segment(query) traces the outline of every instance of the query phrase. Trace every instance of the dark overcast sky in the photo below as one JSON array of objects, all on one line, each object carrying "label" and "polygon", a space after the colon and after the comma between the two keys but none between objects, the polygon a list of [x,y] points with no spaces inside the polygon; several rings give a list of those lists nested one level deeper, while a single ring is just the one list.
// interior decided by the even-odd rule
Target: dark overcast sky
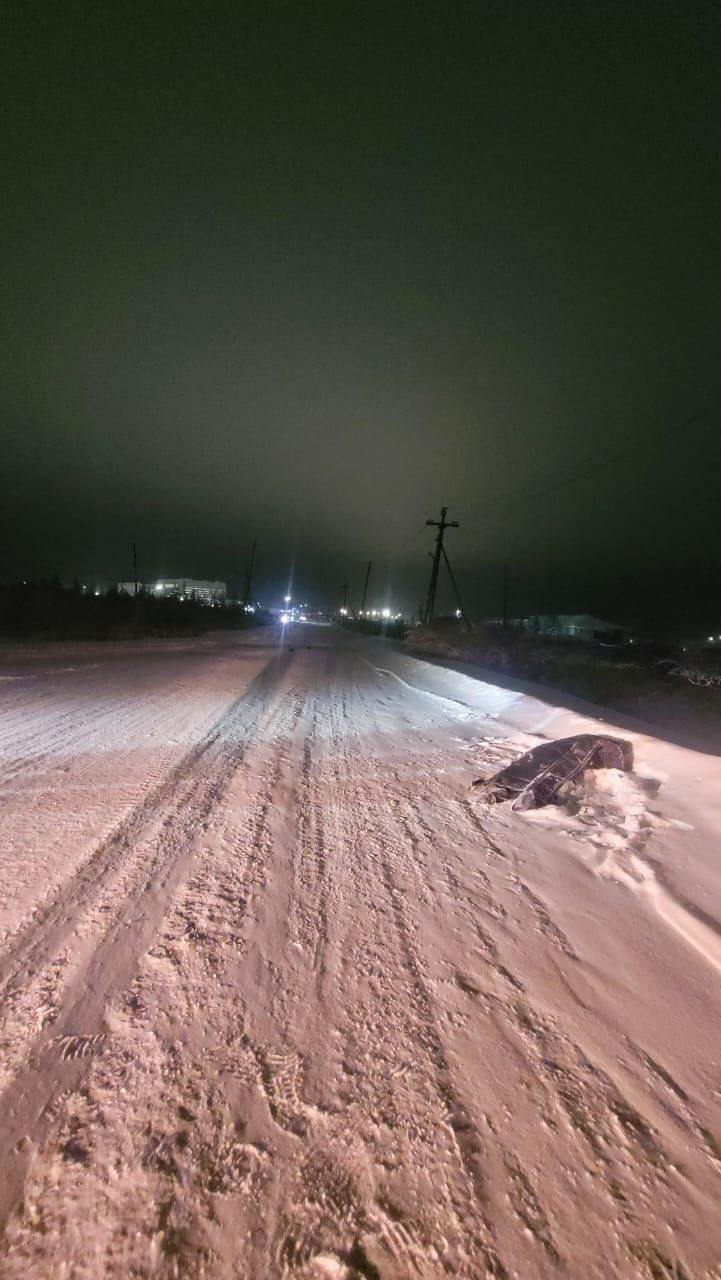
[{"label": "dark overcast sky", "polygon": [[[261,580],[268,590],[294,566],[298,583],[333,596],[346,575],[360,592],[363,562],[372,557],[397,600],[415,604],[428,568],[426,519],[445,502],[462,525],[447,541],[471,601],[497,609],[502,561],[509,557],[517,607],[636,613],[670,610],[721,616],[718,485],[721,478],[719,320],[721,289],[721,9],[705,1],[643,3],[404,2],[89,4],[15,2],[2,10],[2,272],[0,413],[6,502],[0,573],[127,576],[133,536],[146,572],[226,577],[242,567],[252,535],[260,537]],[[621,452],[624,458],[546,494],[519,501]]]}]

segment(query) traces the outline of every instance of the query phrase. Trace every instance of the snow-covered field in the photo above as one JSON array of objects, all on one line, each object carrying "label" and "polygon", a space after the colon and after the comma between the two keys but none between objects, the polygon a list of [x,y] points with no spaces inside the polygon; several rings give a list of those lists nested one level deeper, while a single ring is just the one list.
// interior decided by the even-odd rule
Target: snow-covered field
[{"label": "snow-covered field", "polygon": [[468,784],[543,739],[614,726],[406,654],[380,641],[311,626],[296,628],[285,644],[275,629],[194,641],[0,650],[0,1089],[0,1213],[4,1226],[2,1278],[199,1277],[433,1280],[437,1277],[721,1277],[721,761],[634,732],[635,773],[591,775],[578,812],[485,808]]}]

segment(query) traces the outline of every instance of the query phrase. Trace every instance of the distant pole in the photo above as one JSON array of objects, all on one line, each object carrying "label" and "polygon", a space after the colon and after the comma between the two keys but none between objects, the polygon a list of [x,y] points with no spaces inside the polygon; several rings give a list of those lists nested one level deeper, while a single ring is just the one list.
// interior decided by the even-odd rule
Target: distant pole
[{"label": "distant pole", "polygon": [[368,588],[372,565],[372,562],[369,561],[367,567],[360,612],[363,617],[365,612]]},{"label": "distant pole", "polygon": [[458,586],[455,579],[445,548],[442,545],[441,549],[451,581],[463,622],[464,622],[469,630],[473,629],[472,624],[465,610]]},{"label": "distant pole", "polygon": [[508,574],[509,568],[508,561],[504,561],[503,584],[503,592],[502,621],[503,629],[506,630],[508,625]]},{"label": "distant pole", "polygon": [[250,606],[251,600],[252,578],[257,542],[257,538],[254,538],[252,545],[251,555],[249,564],[246,570],[246,574],[245,591],[243,603],[244,607]]},{"label": "distant pole", "polygon": [[439,522],[428,518],[426,522],[427,526],[437,527],[438,531],[426,604],[424,620],[427,625],[431,622],[434,614],[437,589],[439,567],[443,548],[443,539],[446,528],[459,526],[457,521],[449,522],[445,520],[448,508],[444,506],[441,510],[441,518]]}]

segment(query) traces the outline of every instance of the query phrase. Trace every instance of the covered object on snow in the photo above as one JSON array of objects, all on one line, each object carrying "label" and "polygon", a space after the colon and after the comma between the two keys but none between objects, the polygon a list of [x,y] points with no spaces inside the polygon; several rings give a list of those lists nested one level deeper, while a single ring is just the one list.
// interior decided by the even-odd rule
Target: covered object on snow
[{"label": "covered object on snow", "polygon": [[543,744],[527,752],[510,765],[488,778],[474,781],[472,787],[480,789],[483,798],[490,804],[513,800],[513,809],[527,809],[560,802],[559,792],[563,786],[580,778],[586,769],[613,768],[628,771],[633,768],[633,747],[628,741],[603,735],[580,734]]}]

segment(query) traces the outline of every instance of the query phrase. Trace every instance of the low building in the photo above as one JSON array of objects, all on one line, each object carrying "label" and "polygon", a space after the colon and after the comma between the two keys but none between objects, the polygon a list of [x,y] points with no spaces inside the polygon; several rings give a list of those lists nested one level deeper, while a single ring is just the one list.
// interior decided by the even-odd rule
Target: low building
[{"label": "low building", "polygon": [[[155,582],[147,583],[138,583],[138,591],[148,595],[186,600],[194,600],[207,605],[215,605],[224,603],[227,595],[227,584],[221,581],[199,580],[179,578],[164,578]],[[135,582],[118,582],[118,592],[131,595],[135,594]]]},{"label": "low building", "polygon": [[588,643],[624,643],[630,639],[630,634],[626,628],[600,619],[588,614],[570,615],[546,614],[528,616],[519,620],[523,629],[544,636],[582,641]]}]

